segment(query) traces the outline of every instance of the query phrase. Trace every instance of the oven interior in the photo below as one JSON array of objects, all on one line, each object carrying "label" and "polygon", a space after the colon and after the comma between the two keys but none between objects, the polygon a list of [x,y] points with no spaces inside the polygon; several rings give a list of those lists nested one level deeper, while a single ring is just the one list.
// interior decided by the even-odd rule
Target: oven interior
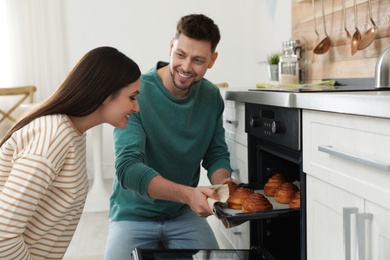
[{"label": "oven interior", "polygon": [[[263,259],[301,259],[301,252],[305,251],[305,243],[301,235],[305,228],[302,214],[304,202],[301,202],[301,210],[299,214],[285,214],[275,217],[256,220],[251,220],[250,225],[250,244],[254,247],[258,246],[264,252]],[[304,197],[304,178],[302,175],[300,160],[300,153],[274,144],[268,144],[260,140],[251,140],[256,158],[254,163],[249,171],[256,174],[250,174],[249,178],[249,182],[254,189],[262,189],[268,178],[277,173],[282,174],[287,180],[296,184],[301,189],[301,201]]]}]

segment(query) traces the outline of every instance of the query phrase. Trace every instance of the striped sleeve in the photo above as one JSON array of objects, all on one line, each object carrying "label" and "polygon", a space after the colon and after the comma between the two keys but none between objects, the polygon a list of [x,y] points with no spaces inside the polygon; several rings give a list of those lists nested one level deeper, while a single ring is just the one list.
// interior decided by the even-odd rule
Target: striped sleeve
[{"label": "striped sleeve", "polygon": [[49,186],[55,175],[50,162],[45,158],[34,155],[20,158],[14,162],[14,166],[8,178],[3,187],[2,193],[0,195],[0,234],[2,234],[0,238],[0,258],[14,256],[8,259],[19,259],[18,255],[24,252],[28,252],[22,238],[22,234],[25,229],[25,225],[34,213],[37,205]]},{"label": "striped sleeve", "polygon": [[1,147],[0,162],[0,259],[61,259],[65,253],[79,221],[88,189],[88,181],[86,173],[85,154],[85,136],[77,132],[66,117],[59,115],[51,115],[37,119],[17,132]]}]

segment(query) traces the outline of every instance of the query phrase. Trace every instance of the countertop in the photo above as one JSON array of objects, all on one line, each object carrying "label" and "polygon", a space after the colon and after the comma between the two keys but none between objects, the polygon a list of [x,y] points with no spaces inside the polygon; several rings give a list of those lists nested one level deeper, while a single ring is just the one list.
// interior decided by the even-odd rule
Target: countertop
[{"label": "countertop", "polygon": [[225,95],[225,99],[249,103],[257,103],[259,104],[306,109],[349,114],[386,118],[390,118],[390,90],[368,91],[351,91],[343,92],[339,91],[331,92],[312,92],[306,93],[263,91],[235,90],[230,90],[226,89]]}]

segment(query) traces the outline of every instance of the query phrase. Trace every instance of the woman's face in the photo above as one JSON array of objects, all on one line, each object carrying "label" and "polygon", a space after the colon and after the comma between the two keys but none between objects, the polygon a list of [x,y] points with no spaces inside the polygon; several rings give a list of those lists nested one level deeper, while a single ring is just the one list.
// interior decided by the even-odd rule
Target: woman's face
[{"label": "woman's face", "polygon": [[120,93],[117,95],[111,95],[103,102],[102,107],[102,115],[105,122],[115,127],[120,128],[125,128],[127,124],[128,120],[130,116],[133,112],[138,112],[139,108],[138,103],[136,99],[140,91],[140,85],[141,81],[139,78],[138,80],[121,89]]}]

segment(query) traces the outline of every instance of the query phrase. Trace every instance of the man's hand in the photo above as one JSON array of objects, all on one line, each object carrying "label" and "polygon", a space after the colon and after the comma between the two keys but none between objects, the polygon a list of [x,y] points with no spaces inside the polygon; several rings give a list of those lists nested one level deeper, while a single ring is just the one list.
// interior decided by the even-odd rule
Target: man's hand
[{"label": "man's hand", "polygon": [[154,198],[172,201],[180,202],[189,206],[195,213],[201,217],[207,217],[213,213],[208,204],[207,198],[211,198],[217,200],[219,199],[218,195],[215,191],[210,188],[202,186],[195,188],[175,183],[168,180],[157,174],[150,182],[148,188],[148,193],[149,197]]},{"label": "man's hand", "polygon": [[209,197],[216,200],[219,200],[218,194],[213,190],[207,187],[200,186],[196,188],[191,188],[193,189],[192,194],[189,198],[187,203],[194,212],[201,217],[206,217],[213,214],[213,212],[208,203],[207,200]]}]

